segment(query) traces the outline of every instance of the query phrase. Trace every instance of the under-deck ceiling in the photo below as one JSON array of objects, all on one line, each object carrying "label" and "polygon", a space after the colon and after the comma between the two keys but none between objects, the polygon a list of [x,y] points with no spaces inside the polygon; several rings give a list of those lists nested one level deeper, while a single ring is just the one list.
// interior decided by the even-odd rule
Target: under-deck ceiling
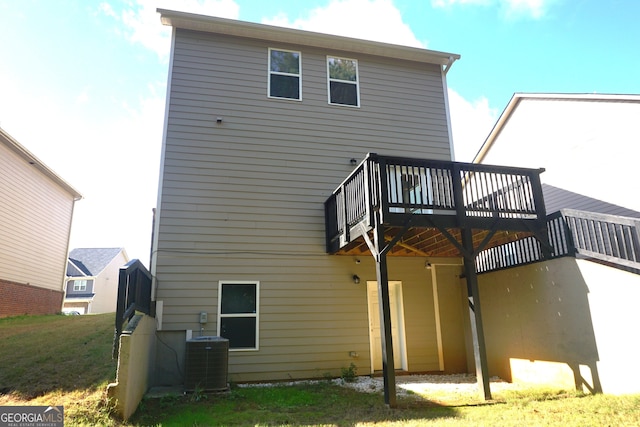
[{"label": "under-deck ceiling", "polygon": [[[435,228],[419,227],[410,227],[388,253],[389,256],[403,256],[408,257],[412,256],[433,257],[463,257],[459,249],[439,230]],[[532,235],[532,233],[520,231],[497,231],[482,249],[488,248],[513,241],[526,236]],[[364,237],[360,237],[335,253],[337,255],[362,255],[370,252]],[[474,249],[478,247],[490,232],[487,230],[473,230]],[[397,234],[402,232],[403,227],[386,227],[385,232],[385,242],[390,242]],[[462,245],[460,229],[447,229],[448,233]],[[373,241],[373,232],[369,231],[369,237]]]}]

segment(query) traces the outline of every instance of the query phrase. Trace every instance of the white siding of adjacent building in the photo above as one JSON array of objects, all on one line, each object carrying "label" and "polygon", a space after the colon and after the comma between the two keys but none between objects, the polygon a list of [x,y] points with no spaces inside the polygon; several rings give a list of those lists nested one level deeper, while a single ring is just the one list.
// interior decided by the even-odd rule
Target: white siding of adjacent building
[{"label": "white siding of adjacent building", "polygon": [[116,307],[118,290],[119,270],[129,261],[123,250],[113,259],[95,279],[93,291],[95,295],[91,304],[90,312],[94,314],[116,312]]},{"label": "white siding of adjacent building", "polygon": [[640,198],[633,196],[633,190],[636,182],[637,148],[640,144],[640,96],[573,95],[528,95],[524,94],[501,129],[481,162],[487,164],[499,164],[547,169],[540,177],[544,183],[631,209],[640,211]]}]

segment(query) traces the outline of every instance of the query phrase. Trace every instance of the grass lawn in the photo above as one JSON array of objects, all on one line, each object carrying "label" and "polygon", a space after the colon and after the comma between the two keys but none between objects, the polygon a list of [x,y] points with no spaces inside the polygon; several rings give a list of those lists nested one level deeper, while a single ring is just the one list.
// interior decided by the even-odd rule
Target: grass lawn
[{"label": "grass lawn", "polygon": [[219,394],[196,393],[184,396],[170,396],[143,400],[130,422],[122,423],[111,417],[110,406],[106,400],[106,385],[114,380],[116,363],[111,358],[113,331],[113,314],[90,316],[29,316],[0,319],[0,405],[64,405],[66,426],[227,426],[283,425],[306,426],[426,426],[640,426],[640,395],[614,396],[584,395],[574,392],[536,389],[494,393],[494,402],[484,402],[475,395],[452,396],[431,391],[424,395],[414,393],[398,397],[398,408],[392,410],[385,407],[381,394],[362,393],[324,380],[311,384],[284,385],[273,387],[234,387],[229,393]]},{"label": "grass lawn", "polygon": [[106,400],[106,385],[115,379],[116,363],[111,357],[115,314],[76,316],[53,315],[45,316],[23,316],[0,319],[0,406],[64,405],[65,425],[113,425]]},{"label": "grass lawn", "polygon": [[397,409],[387,409],[380,394],[363,393],[327,382],[320,382],[312,384],[289,385],[270,388],[236,388],[226,394],[197,394],[189,396],[145,399],[130,422],[137,426],[252,426],[256,425],[337,426],[467,426],[640,426],[640,395],[619,397],[598,395],[590,396],[569,392],[534,389],[497,395],[493,402],[484,402],[476,396],[469,396],[461,401],[441,402],[438,395],[422,396],[417,394],[399,397]]}]

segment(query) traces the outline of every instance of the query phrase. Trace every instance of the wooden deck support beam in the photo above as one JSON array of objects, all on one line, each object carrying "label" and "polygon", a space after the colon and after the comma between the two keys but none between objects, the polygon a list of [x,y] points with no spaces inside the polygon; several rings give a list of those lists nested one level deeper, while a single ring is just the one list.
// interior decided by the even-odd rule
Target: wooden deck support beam
[{"label": "wooden deck support beam", "polygon": [[388,277],[387,254],[395,242],[392,241],[385,246],[384,226],[376,219],[376,223],[374,229],[374,240],[372,243],[366,232],[363,235],[372,254],[376,262],[376,273],[378,289],[378,299],[380,312],[381,346],[383,368],[384,398],[385,404],[392,408],[396,407],[396,384],[392,335],[389,284]]},{"label": "wooden deck support beam", "polygon": [[467,290],[469,306],[469,314],[473,344],[474,355],[476,368],[476,376],[478,384],[482,389],[485,400],[492,400],[491,394],[485,343],[480,300],[478,282],[475,267],[475,251],[473,247],[473,237],[471,229],[462,228],[462,242],[466,252],[464,259],[464,268],[467,285]]},{"label": "wooden deck support beam", "polygon": [[389,288],[387,264],[387,255],[384,253],[376,257],[376,273],[378,284],[378,297],[380,310],[381,326],[381,338],[384,390],[384,396],[385,404],[392,408],[396,407],[396,392],[395,373],[391,321]]}]

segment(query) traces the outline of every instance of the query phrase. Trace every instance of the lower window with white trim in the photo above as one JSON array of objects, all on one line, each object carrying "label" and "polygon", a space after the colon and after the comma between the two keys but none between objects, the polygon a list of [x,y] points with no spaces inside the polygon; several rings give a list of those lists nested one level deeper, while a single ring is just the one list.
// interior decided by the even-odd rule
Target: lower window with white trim
[{"label": "lower window with white trim", "polygon": [[228,339],[230,351],[239,350],[258,350],[259,346],[259,281],[220,281],[218,288],[218,335]]}]

